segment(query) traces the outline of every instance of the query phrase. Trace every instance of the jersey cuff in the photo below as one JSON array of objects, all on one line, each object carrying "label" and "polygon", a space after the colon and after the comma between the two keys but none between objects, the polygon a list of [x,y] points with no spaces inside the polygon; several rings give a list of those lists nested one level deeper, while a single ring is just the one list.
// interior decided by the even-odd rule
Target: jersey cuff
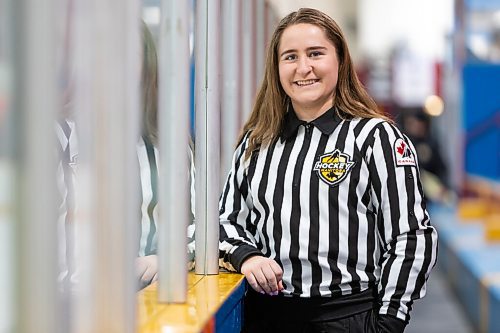
[{"label": "jersey cuff", "polygon": [[377,325],[379,330],[379,332],[386,333],[403,333],[407,324],[406,322],[398,318],[388,315],[379,314],[378,319]]},{"label": "jersey cuff", "polygon": [[252,256],[259,255],[259,256],[263,256],[262,252],[256,248],[250,245],[246,244],[240,244],[234,251],[231,255],[230,258],[230,262],[233,266],[237,272],[241,273],[241,266],[245,260]]}]

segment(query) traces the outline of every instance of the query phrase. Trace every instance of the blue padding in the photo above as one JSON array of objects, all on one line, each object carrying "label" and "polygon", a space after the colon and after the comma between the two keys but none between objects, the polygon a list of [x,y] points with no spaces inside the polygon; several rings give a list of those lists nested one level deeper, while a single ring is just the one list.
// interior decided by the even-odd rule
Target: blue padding
[{"label": "blue padding", "polygon": [[[468,63],[463,68],[463,123],[466,135],[465,152],[465,171],[469,174],[476,175],[494,180],[500,180],[500,157],[498,153],[500,150],[500,129],[496,123],[495,118],[500,111],[500,94],[498,93],[500,85],[500,64],[476,64]],[[491,3],[496,1],[487,1]]]},{"label": "blue padding", "polygon": [[[464,304],[470,313],[475,325],[479,325],[481,316],[480,312],[481,282],[488,274],[500,272],[500,246],[488,245],[484,244],[484,246],[476,248],[469,248],[465,245],[457,254],[463,263],[462,278],[463,278],[462,285],[462,292]],[[489,297],[491,300],[491,290],[489,290]],[[488,311],[491,313],[491,306]]]},{"label": "blue padding", "polygon": [[490,332],[500,332],[500,285],[494,285],[489,288],[490,292],[490,299],[489,306],[490,304],[489,318],[489,322]]},{"label": "blue padding", "polygon": [[238,286],[231,294],[222,305],[215,315],[216,329],[216,333],[233,333],[240,332],[242,327],[243,309],[242,302],[245,291],[246,285],[246,281]]},{"label": "blue padding", "polygon": [[481,278],[490,273],[500,272],[500,247],[496,244],[484,244],[484,246],[476,248],[465,248],[460,251],[459,254],[464,262],[465,262],[466,266],[470,268],[474,275]]},{"label": "blue padding", "polygon": [[[432,221],[438,230],[439,240],[439,264],[446,273],[450,283],[464,307],[467,314],[472,323],[477,329],[480,325],[481,315],[481,282],[487,275],[500,272],[500,243],[486,243],[484,239],[484,231],[481,223],[470,222],[464,223],[460,222],[455,210],[435,206],[430,209]],[[488,332],[500,332],[500,285],[493,285],[488,288],[489,308]]]}]

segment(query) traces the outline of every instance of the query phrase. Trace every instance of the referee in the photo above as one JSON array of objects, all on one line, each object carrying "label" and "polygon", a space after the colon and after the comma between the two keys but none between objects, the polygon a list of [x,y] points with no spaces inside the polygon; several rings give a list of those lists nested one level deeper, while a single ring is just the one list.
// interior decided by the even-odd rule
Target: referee
[{"label": "referee", "polygon": [[378,109],[357,79],[345,40],[339,27],[330,17],[319,11],[311,9],[301,9],[286,16],[276,28],[268,50],[264,79],[252,113],[244,128],[220,202],[221,239],[220,244],[220,265],[230,270],[244,273],[251,288],[245,294],[244,332],[403,332],[408,321],[413,301],[425,295],[425,283],[436,260],[437,234],[429,222],[413,145]]}]

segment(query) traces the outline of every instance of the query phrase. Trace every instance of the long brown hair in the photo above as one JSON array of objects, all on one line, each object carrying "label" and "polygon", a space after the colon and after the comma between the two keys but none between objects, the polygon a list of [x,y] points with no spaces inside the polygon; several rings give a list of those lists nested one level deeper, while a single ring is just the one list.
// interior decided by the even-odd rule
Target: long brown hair
[{"label": "long brown hair", "polygon": [[158,123],[157,119],[158,107],[158,66],[157,53],[154,39],[145,22],[142,22],[142,42],[143,46],[141,78],[141,93],[143,113],[142,114],[143,134],[149,141],[155,145],[157,144],[158,136]]},{"label": "long brown hair", "polygon": [[289,14],[280,21],[274,32],[267,51],[266,61],[263,81],[257,95],[255,103],[251,114],[243,129],[240,139],[250,130],[249,143],[246,156],[248,158],[252,152],[262,145],[267,145],[277,138],[281,130],[284,116],[287,110],[289,99],[281,85],[279,77],[279,62],[278,51],[281,37],[285,29],[293,25],[303,23],[312,24],[322,29],[327,37],[335,47],[339,64],[338,79],[333,106],[338,110],[340,117],[348,119],[355,117],[368,118],[378,117],[388,120],[386,116],[379,110],[375,102],[369,95],[357,77],[345,38],[339,26],[332,18],[320,11],[308,8],[303,8]]}]

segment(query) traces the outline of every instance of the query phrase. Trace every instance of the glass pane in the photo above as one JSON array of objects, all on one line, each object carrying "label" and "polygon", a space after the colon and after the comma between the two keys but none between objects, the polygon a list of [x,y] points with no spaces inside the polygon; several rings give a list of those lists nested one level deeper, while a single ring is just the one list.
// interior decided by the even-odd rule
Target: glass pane
[{"label": "glass pane", "polygon": [[134,330],[135,315],[135,295],[137,283],[134,261],[138,245],[137,236],[139,213],[139,170],[136,147],[139,137],[139,91],[141,46],[140,42],[139,5],[133,0],[122,1],[90,2],[83,0],[59,0],[58,45],[58,71],[60,104],[56,132],[61,153],[59,157],[59,189],[62,201],[59,213],[59,286],[63,293],[64,317],[66,322],[62,323],[63,332],[89,332],[93,331],[130,332]]},{"label": "glass pane", "polygon": [[[178,297],[184,298],[185,278],[173,271],[187,268],[192,269],[194,265],[194,142],[193,137],[194,131],[192,93],[192,49],[192,19],[184,20],[183,15],[192,16],[192,7],[187,0],[183,2],[150,0],[145,0],[142,7],[142,18],[144,23],[143,38],[145,55],[143,65],[143,78],[144,129],[143,142],[151,148],[142,154],[142,160],[146,161],[147,151],[150,153],[149,163],[142,163],[140,153],[142,194],[143,194],[140,243],[137,262],[144,267],[149,261],[167,282],[164,286],[162,281],[158,284],[160,296],[164,294],[165,286],[176,290],[168,295],[176,295],[176,302],[180,301]],[[186,25],[187,31],[173,31],[169,28],[159,29],[162,24],[168,25],[171,21],[181,22],[182,26]],[[187,240],[173,234],[179,231],[183,226],[187,226]],[[168,255],[172,258],[162,258],[158,266],[158,257]],[[187,257],[187,265],[182,261]],[[164,216],[157,213],[163,211]],[[179,282],[179,288],[174,287]]]},{"label": "glass pane", "polygon": [[14,267],[13,248],[13,200],[12,196],[13,190],[13,162],[12,157],[9,153],[9,148],[11,141],[9,135],[9,108],[11,84],[10,78],[11,66],[8,57],[8,38],[12,32],[8,29],[9,18],[12,14],[8,7],[5,0],[0,0],[0,294],[5,296],[0,297],[0,311],[3,315],[0,318],[0,332],[10,332],[13,328],[13,305],[12,289]]}]

